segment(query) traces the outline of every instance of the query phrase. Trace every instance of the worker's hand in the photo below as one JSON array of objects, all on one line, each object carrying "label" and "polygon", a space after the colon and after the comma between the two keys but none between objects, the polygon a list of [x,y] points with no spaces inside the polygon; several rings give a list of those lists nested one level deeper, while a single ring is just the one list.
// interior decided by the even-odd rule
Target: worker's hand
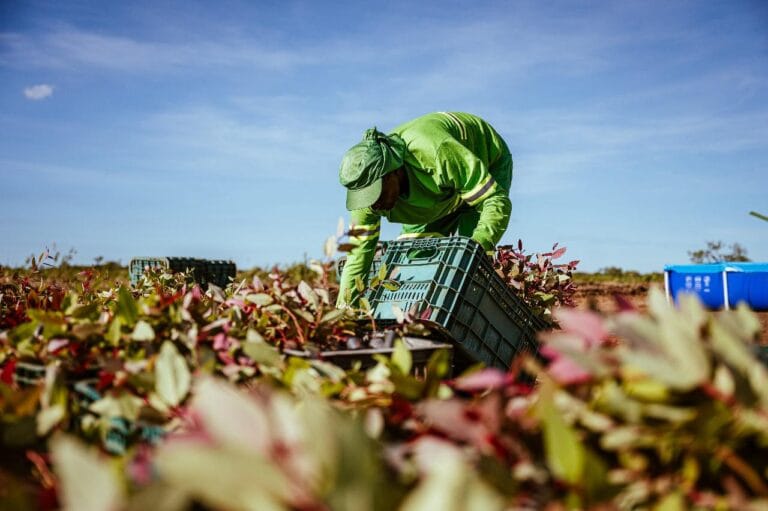
[{"label": "worker's hand", "polygon": [[473,233],[472,238],[472,239],[481,245],[486,252],[487,253],[491,253],[488,255],[490,255],[496,252],[495,247],[489,240],[485,239],[478,239]]}]

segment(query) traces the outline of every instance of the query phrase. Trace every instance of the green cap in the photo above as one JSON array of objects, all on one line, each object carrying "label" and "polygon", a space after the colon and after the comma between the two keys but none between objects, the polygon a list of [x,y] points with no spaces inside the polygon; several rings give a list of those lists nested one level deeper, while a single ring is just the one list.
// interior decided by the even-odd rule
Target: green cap
[{"label": "green cap", "polygon": [[346,206],[348,210],[360,209],[373,205],[379,198],[382,188],[382,178],[387,174],[399,168],[403,163],[406,144],[398,135],[387,135],[378,131],[374,128],[366,130],[362,141],[354,146],[345,153],[341,163],[339,175],[341,184],[347,188]]}]

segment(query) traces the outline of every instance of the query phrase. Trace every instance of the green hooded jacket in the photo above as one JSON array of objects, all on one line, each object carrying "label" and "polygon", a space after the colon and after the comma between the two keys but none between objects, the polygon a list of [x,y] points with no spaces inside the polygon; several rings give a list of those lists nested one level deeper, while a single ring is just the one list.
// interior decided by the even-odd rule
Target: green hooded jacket
[{"label": "green hooded jacket", "polygon": [[471,236],[488,251],[493,250],[507,228],[511,211],[509,192],[512,175],[512,160],[506,143],[488,123],[474,115],[457,112],[438,112],[419,117],[400,126],[392,131],[403,139],[407,146],[404,158],[404,165],[409,184],[407,196],[401,196],[390,211],[375,211],[369,207],[352,211],[350,224],[352,249],[349,253],[341,278],[338,306],[345,306],[347,289],[352,290],[350,303],[355,304],[360,296],[354,285],[358,276],[366,283],[379,238],[382,216],[395,223],[405,224],[400,238],[442,236],[452,234],[440,228],[427,229],[439,224],[440,220],[465,210],[474,210],[476,217]]}]

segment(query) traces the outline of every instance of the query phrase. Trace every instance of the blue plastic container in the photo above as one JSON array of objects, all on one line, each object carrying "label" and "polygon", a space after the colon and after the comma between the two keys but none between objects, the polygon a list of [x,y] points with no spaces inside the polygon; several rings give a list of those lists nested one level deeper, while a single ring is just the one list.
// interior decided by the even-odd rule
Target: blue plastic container
[{"label": "blue plastic container", "polygon": [[711,309],[731,308],[744,301],[752,310],[763,311],[768,310],[768,263],[716,263],[699,265],[671,265],[665,267],[665,283],[667,295],[676,301],[680,293],[693,293],[699,296],[705,306]]}]

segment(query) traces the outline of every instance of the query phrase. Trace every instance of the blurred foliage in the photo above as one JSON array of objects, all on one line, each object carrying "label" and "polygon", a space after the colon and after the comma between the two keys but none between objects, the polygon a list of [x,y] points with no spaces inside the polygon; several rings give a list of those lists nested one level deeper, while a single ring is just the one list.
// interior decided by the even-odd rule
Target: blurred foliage
[{"label": "blurred foliage", "polygon": [[[561,328],[543,335],[542,359],[527,359],[516,365],[539,377],[536,386],[521,382],[514,374],[484,368],[451,378],[449,353],[438,349],[424,367],[415,367],[411,352],[398,340],[388,356],[376,355],[370,365],[356,364],[346,371],[323,360],[323,351],[345,346],[350,337],[365,338],[367,322],[357,322],[358,312],[333,308],[330,263],[308,263],[304,269],[248,274],[224,289],[188,284],[184,275],[149,273],[135,289],[115,284],[109,271],[75,272],[65,282],[49,280],[43,270],[0,270],[3,282],[31,279],[35,285],[16,287],[4,303],[0,333],[0,509],[147,509],[372,510],[633,509],[767,509],[768,501],[768,370],[753,356],[761,325],[747,308],[710,314],[692,297],[683,298],[677,309],[656,290],[648,297],[649,313],[624,312],[606,317],[590,312],[554,307],[553,314]],[[523,260],[544,269],[563,253],[554,252]],[[23,314],[13,326],[6,320],[22,303]],[[303,350],[307,357],[290,356],[285,350]]]}]

